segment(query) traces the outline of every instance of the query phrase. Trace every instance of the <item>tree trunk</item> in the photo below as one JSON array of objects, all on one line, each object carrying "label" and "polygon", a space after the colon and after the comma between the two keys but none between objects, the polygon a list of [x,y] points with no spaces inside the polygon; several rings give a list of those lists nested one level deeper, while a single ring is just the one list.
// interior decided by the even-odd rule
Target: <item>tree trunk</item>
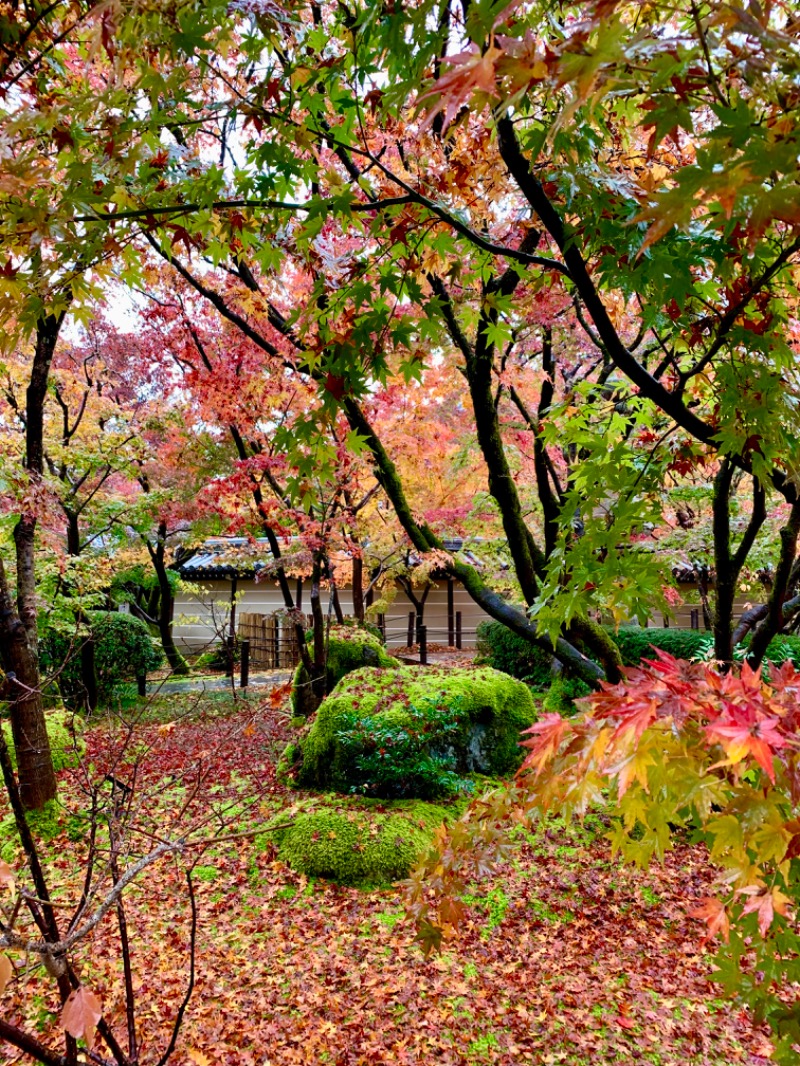
[{"label": "tree trunk", "polygon": [[330,594],[332,606],[336,617],[337,623],[341,625],[344,624],[344,616],[337,588],[332,582],[330,588]]},{"label": "tree trunk", "polygon": [[315,552],[312,568],[310,598],[313,626],[312,640],[313,654],[305,700],[305,706],[310,714],[318,708],[327,694],[327,666],[325,620],[321,605],[320,588],[320,581],[322,573],[322,562]]},{"label": "tree trunk", "polygon": [[757,626],[753,634],[748,655],[748,661],[753,668],[761,664],[770,642],[782,629],[784,618],[784,605],[796,558],[798,538],[800,534],[800,500],[792,505],[789,519],[786,524],[780,531],[780,553],[766,616]]},{"label": "tree trunk", "polygon": [[3,563],[0,558],[0,644],[3,666],[7,676],[10,705],[10,714],[21,800],[26,809],[38,810],[57,795],[57,785],[46,727],[38,669],[38,656],[26,629],[13,605]]},{"label": "tree trunk", "polygon": [[[17,608],[13,608],[4,568],[0,574],[0,631],[3,637],[3,655],[7,671],[13,674],[10,713],[22,802],[29,809],[39,809],[58,792],[46,728],[39,673],[35,565],[35,536],[37,521],[35,511],[22,513],[14,529],[17,573]],[[44,407],[51,363],[64,315],[63,311],[60,315],[49,315],[37,323],[35,351],[26,397],[25,431],[26,465],[33,491],[40,489],[44,465]]]},{"label": "tree trunk", "polygon": [[757,479],[753,483],[753,508],[750,520],[738,548],[732,554],[730,544],[730,492],[734,470],[733,465],[728,459],[723,459],[714,482],[713,507],[713,527],[716,577],[716,601],[713,619],[715,658],[727,668],[733,663],[734,632],[733,615],[736,586],[739,576],[759,530],[766,518],[766,494]]},{"label": "tree trunk", "polygon": [[352,587],[353,609],[354,616],[358,622],[363,623],[365,619],[365,604],[363,588],[363,558],[355,555],[352,559]]},{"label": "tree trunk", "polygon": [[167,531],[166,523],[161,522],[158,527],[156,545],[155,549],[147,542],[149,552],[158,583],[159,595],[158,627],[161,641],[169,666],[175,674],[184,675],[189,673],[189,666],[175,644],[172,630],[174,598],[165,561],[165,555]]},{"label": "tree trunk", "polygon": [[[81,639],[79,655],[81,683],[80,703],[90,714],[98,707],[99,696],[96,672],[95,647],[93,635],[89,626],[89,635]],[[67,550],[70,557],[77,558],[81,555],[81,547],[79,519],[77,514],[65,506],[64,509],[67,521]],[[89,623],[84,611],[77,609],[76,614],[77,621],[85,624]]]}]

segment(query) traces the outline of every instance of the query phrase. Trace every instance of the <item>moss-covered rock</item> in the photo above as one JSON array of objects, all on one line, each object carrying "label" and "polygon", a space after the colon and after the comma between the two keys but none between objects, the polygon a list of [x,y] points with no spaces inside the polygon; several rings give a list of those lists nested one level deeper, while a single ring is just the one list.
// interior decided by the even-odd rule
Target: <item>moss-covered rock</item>
[{"label": "moss-covered rock", "polygon": [[[358,759],[353,759],[353,747],[345,739],[354,728],[368,734],[365,724],[398,737],[398,748],[403,747],[403,738],[415,737],[421,759],[445,761],[448,769],[457,774],[477,773],[500,777],[515,770],[521,760],[520,733],[535,720],[535,707],[528,686],[492,668],[464,669],[404,666],[394,670],[362,669],[346,676],[321,705],[306,732],[297,742],[294,777],[298,785],[346,792],[363,791]],[[446,732],[436,728],[436,710],[447,726]],[[391,748],[380,752],[391,760]],[[374,788],[369,794],[380,795]]]},{"label": "moss-covered rock", "polygon": [[[81,717],[67,710],[62,705],[44,711],[53,762],[56,771],[76,765],[85,750],[85,742],[82,737],[84,723]],[[10,753],[12,764],[16,770],[16,756],[14,748],[10,721],[4,720],[2,724],[3,733]]]},{"label": "moss-covered rock", "polygon": [[[354,625],[337,625],[330,628],[327,655],[327,689],[329,693],[349,673],[364,667],[373,667],[381,669],[394,669],[400,665],[398,661],[387,653],[380,639],[369,629]],[[301,661],[294,673],[291,702],[293,714],[303,716],[302,688],[310,683],[307,671]]]},{"label": "moss-covered rock", "polygon": [[419,801],[397,801],[390,804],[365,800],[353,802],[343,798],[334,802],[315,799],[308,806],[289,816],[281,815],[276,819],[283,827],[272,830],[269,835],[277,846],[279,859],[307,877],[322,878],[346,885],[382,885],[407,877],[414,864],[431,842],[436,829],[444,820],[460,813],[460,807],[431,804]]}]

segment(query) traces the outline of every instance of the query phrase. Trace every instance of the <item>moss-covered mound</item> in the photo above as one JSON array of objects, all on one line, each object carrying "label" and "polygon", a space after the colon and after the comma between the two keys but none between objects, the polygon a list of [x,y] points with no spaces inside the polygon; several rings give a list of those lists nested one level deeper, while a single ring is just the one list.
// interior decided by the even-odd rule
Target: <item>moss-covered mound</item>
[{"label": "moss-covered mound", "polygon": [[[347,676],[321,705],[304,736],[300,737],[293,751],[295,782],[302,786],[378,795],[412,794],[380,789],[381,767],[385,765],[384,779],[392,786],[398,783],[389,773],[397,769],[395,753],[404,759],[403,776],[417,777],[423,786],[437,766],[447,773],[502,776],[516,769],[521,759],[520,733],[535,720],[535,708],[530,691],[523,683],[492,669],[420,668],[408,665],[394,670],[363,669]],[[366,774],[368,783],[378,780],[378,787],[364,788]],[[414,795],[437,795],[430,791],[415,791]],[[423,765],[412,765],[412,757]],[[437,794],[454,790],[443,788]]]},{"label": "moss-covered mound", "polygon": [[[348,885],[383,885],[406,877],[422,852],[431,842],[436,829],[445,819],[460,814],[459,808],[414,801],[398,801],[390,804],[367,801],[349,801],[343,798],[335,802],[315,800],[306,808],[289,816],[289,827],[274,830],[269,834],[277,846],[279,858],[299,873]],[[287,816],[280,815],[278,821],[285,824]]]},{"label": "moss-covered mound", "polygon": [[[330,627],[327,660],[327,687],[329,692],[349,673],[365,667],[373,667],[381,669],[392,669],[399,666],[399,662],[387,653],[379,637],[368,629],[353,625],[338,625]],[[310,682],[304,666],[301,662],[296,669],[293,680],[292,697],[292,708],[295,715],[303,715],[303,704],[302,695],[303,687]]]}]

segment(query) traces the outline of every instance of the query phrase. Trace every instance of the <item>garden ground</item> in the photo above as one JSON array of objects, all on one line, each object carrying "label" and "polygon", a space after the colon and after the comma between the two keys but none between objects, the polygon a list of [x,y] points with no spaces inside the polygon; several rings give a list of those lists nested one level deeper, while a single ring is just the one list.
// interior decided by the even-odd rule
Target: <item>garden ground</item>
[{"label": "garden ground", "polygon": [[[686,916],[695,900],[707,893],[711,874],[700,848],[682,847],[643,876],[612,861],[601,818],[589,817],[585,826],[553,824],[521,837],[516,857],[470,897],[472,918],[441,956],[424,961],[405,922],[400,888],[360,890],[308,882],[277,861],[262,824],[298,800],[276,780],[275,765],[290,732],[284,692],[234,701],[228,693],[170,694],[150,702],[133,731],[125,759],[139,759],[140,779],[137,823],[144,834],[201,822],[220,839],[191,852],[199,911],[197,981],[173,1062],[178,1066],[251,1066],[406,1064],[567,1064],[575,1066],[646,1063],[658,1066],[765,1064],[770,1050],[765,1032],[717,997],[699,923]],[[183,993],[188,975],[188,907],[181,858],[150,869],[126,897],[132,932],[143,1062],[156,1061]],[[85,839],[76,799],[86,779],[82,771],[63,772],[58,832],[45,851],[64,900],[77,895]],[[40,972],[20,971],[3,996],[4,1015],[46,1035],[58,1022],[53,984]],[[82,977],[101,997],[107,1016],[117,1021],[122,1003],[114,999],[120,968],[113,926],[108,920],[83,953]],[[96,779],[110,769],[124,776],[116,754],[131,708],[88,729],[85,764]]]}]

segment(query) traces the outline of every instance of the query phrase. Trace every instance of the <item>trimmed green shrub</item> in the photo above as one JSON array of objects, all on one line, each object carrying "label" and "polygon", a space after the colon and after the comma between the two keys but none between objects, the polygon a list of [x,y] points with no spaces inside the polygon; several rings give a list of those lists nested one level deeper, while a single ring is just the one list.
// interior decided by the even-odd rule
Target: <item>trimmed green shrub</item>
[{"label": "trimmed green shrub", "polygon": [[[525,681],[537,690],[549,690],[552,680],[549,656],[543,651],[528,643],[501,623],[492,620],[480,622],[477,632],[478,661]],[[680,659],[691,660],[713,656],[713,637],[708,631],[671,628],[644,628],[636,626],[623,626],[618,630],[608,629],[609,634],[618,647],[625,666],[638,666],[643,659],[652,658],[654,646]],[[779,635],[770,643],[765,658],[777,664],[790,660],[800,667],[800,635]],[[562,687],[555,681],[556,695],[546,709],[557,709],[562,700]],[[567,695],[567,706],[571,706],[571,700],[586,693],[582,691]],[[740,647],[742,658],[749,641],[749,636]]]},{"label": "trimmed green shrub", "polygon": [[574,701],[587,695],[591,692],[590,687],[579,679],[556,676],[545,696],[542,706],[543,710],[549,713],[553,712],[568,716],[574,714],[577,710]]},{"label": "trimmed green shrub", "polygon": [[[88,622],[94,644],[94,655],[99,693],[106,699],[112,695],[116,685],[124,681],[130,681],[159,667],[165,659],[160,644],[153,639],[147,626],[143,621],[127,613],[93,611],[88,613]],[[87,634],[51,629],[45,632],[40,642],[40,660],[45,673],[58,673],[58,686],[67,702],[82,690],[81,679],[80,646]]]},{"label": "trimmed green shrub", "polygon": [[628,666],[637,666],[643,659],[653,658],[653,646],[679,659],[690,660],[702,656],[708,640],[708,634],[699,630],[667,628],[645,628],[630,626],[623,626],[618,630],[609,629],[610,636],[619,648],[624,664]]},{"label": "trimmed green shrub", "polygon": [[[789,634],[775,636],[767,647],[764,657],[764,667],[766,671],[770,663],[780,665],[787,661],[792,662],[796,667],[800,667],[800,637]],[[714,640],[711,634],[706,633],[699,653],[697,657],[701,659],[714,660]],[[733,650],[734,659],[741,662],[745,660],[752,637],[752,633],[748,633],[744,640],[736,645]]]},{"label": "trimmed green shrub", "polygon": [[552,679],[551,661],[553,657],[542,649],[529,643],[500,622],[492,620],[484,620],[477,626],[476,637],[477,662],[501,671],[527,683],[533,687],[542,690],[548,688]]},{"label": "trimmed green shrub", "polygon": [[161,666],[164,660],[163,652],[160,646],[152,637],[145,623],[132,615],[119,612],[91,612],[90,621],[95,642],[95,661],[100,691],[110,694],[117,683],[134,679]]},{"label": "trimmed green shrub", "polygon": [[[779,665],[786,661],[791,661],[796,667],[800,667],[800,636],[790,634],[775,636],[768,646],[765,656],[767,660]],[[744,642],[749,645],[749,639]]]},{"label": "trimmed green shrub", "polygon": [[[327,655],[327,689],[330,693],[347,674],[364,667],[374,667],[382,669],[393,669],[400,665],[398,661],[387,653],[379,637],[371,629],[354,625],[335,625],[330,628]],[[294,675],[291,702],[293,713],[299,715],[302,711],[301,688],[311,682],[302,661],[297,667]],[[310,632],[306,637],[309,644],[314,637]]]},{"label": "trimmed green shrub", "polygon": [[304,736],[298,742],[299,757],[294,776],[299,785],[347,792],[363,786],[363,772],[354,764],[351,745],[342,742],[342,733],[356,723],[372,718],[375,728],[408,732],[417,730],[420,709],[441,709],[445,718],[457,711],[459,727],[445,736],[433,728],[418,746],[420,757],[447,758],[448,768],[459,774],[478,773],[499,777],[515,770],[521,760],[520,733],[535,720],[535,709],[530,691],[523,683],[491,668],[465,669],[405,666],[392,670],[365,668],[345,677],[318,710]]},{"label": "trimmed green shrub", "polygon": [[[384,885],[406,877],[421,854],[431,843],[436,829],[447,818],[460,813],[460,808],[429,804],[419,801],[376,805],[366,801],[355,803],[343,799],[332,802],[314,800],[314,805],[288,816],[291,824],[268,832],[278,849],[278,858],[304,876],[322,878],[346,885]],[[285,824],[288,815],[282,814],[275,820]]]}]

